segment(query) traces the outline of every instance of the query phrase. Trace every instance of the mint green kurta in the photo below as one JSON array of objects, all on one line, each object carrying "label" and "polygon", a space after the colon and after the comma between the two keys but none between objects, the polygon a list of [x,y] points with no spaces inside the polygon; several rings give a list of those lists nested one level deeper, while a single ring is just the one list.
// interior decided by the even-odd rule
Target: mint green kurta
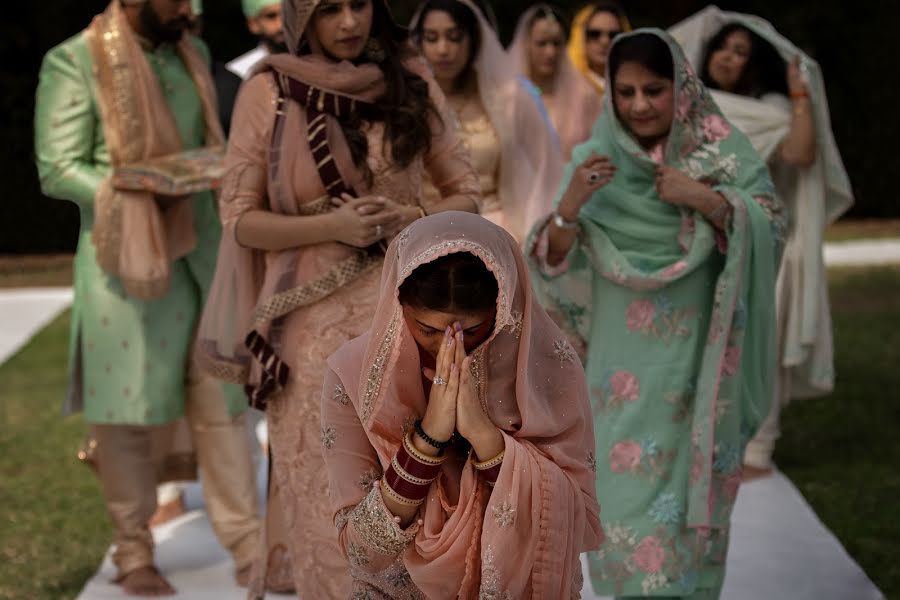
[{"label": "mint green kurta", "polygon": [[[101,123],[92,68],[92,57],[83,32],[47,52],[40,72],[35,119],[37,164],[44,194],[77,203],[80,209],[81,223],[76,256],[71,351],[72,384],[67,402],[67,410],[83,409],[88,423],[151,425],[169,423],[183,415],[187,363],[194,331],[213,276],[221,230],[212,193],[194,195],[194,219],[198,242],[196,250],[173,265],[170,294],[161,299],[145,303],[127,296],[119,280],[106,274],[97,263],[91,234],[94,218],[93,206],[96,189],[112,170]],[[185,150],[204,145],[205,127],[201,101],[191,77],[172,45],[166,44],[144,52],[174,114]],[[238,414],[245,403],[237,389],[228,390],[230,413]],[[205,56],[209,54],[200,40],[194,40]]]},{"label": "mint green kurta", "polygon": [[[723,581],[731,510],[740,484],[742,450],[767,413],[774,373],[774,286],[785,220],[765,165],[745,137],[725,120],[671,38],[659,30],[640,30],[617,40],[650,33],[665,40],[673,56],[675,113],[666,144],[646,153],[619,121],[609,99],[589,141],[575,149],[561,188],[566,190],[578,165],[593,153],[608,157],[618,168],[613,180],[595,193],[579,213],[579,238],[564,264],[553,270],[541,260],[547,230],[539,223],[529,245],[536,292],[540,299],[586,347],[586,370],[595,422],[597,493],[606,538],[599,551],[587,555],[594,591],[602,595],[700,598],[716,597]],[[718,190],[733,209],[733,217],[721,233],[693,211],[662,202],[656,187],[656,168],[663,163]]]}]

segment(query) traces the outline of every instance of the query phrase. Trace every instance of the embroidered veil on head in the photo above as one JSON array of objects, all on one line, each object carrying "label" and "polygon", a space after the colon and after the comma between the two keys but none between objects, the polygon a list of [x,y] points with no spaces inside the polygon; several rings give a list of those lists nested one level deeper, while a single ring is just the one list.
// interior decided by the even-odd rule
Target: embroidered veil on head
[{"label": "embroidered veil on head", "polygon": [[[724,253],[724,261],[716,282],[706,343],[698,343],[699,363],[692,414],[695,469],[689,484],[688,527],[727,527],[731,504],[711,501],[721,490],[722,474],[713,468],[713,449],[719,441],[747,439],[761,423],[773,390],[774,354],[774,290],[786,220],[781,202],[776,197],[768,170],[745,136],[726,120],[672,36],[658,29],[640,29],[615,39],[610,55],[626,39],[647,34],[661,38],[672,54],[674,69],[674,117],[665,145],[649,150],[643,148],[616,115],[613,94],[606,94],[604,110],[594,127],[591,139],[574,150],[557,203],[576,167],[593,153],[609,157],[618,170],[611,183],[596,191],[578,215],[584,238],[582,245],[593,277],[603,277],[623,288],[622,294],[655,292],[684,281]],[[707,183],[731,205],[734,215],[725,232],[718,232],[695,211],[663,203],[656,190],[656,168],[662,164],[676,168],[693,179]],[[560,315],[565,327],[582,341],[589,341],[596,329],[592,287],[567,274],[537,286],[543,303]],[[541,228],[535,228],[528,248],[537,251]],[[725,413],[728,404],[740,402],[744,408]],[[600,348],[588,348],[590,356]]]},{"label": "embroidered veil on head", "polygon": [[[532,225],[550,211],[552,199],[562,174],[563,157],[537,106],[518,78],[513,63],[502,47],[495,31],[481,9],[472,0],[456,0],[471,10],[477,18],[481,41],[479,52],[472,63],[477,79],[479,97],[500,140],[501,147],[498,186],[504,225],[518,241],[523,241]],[[425,3],[421,3],[410,23],[410,30],[415,30],[421,18]]]},{"label": "embroidered veil on head", "polygon": [[[451,253],[468,252],[480,258],[498,280],[496,323],[492,334],[473,354],[473,369],[482,406],[504,435],[506,451],[502,469],[493,491],[478,477],[472,463],[445,462],[445,475],[433,485],[421,514],[424,522],[401,556],[415,584],[428,597],[485,597],[477,594],[508,593],[508,597],[571,598],[580,588],[579,553],[598,547],[602,536],[594,487],[593,432],[583,368],[565,337],[534,298],[525,260],[515,240],[504,230],[477,215],[450,211],[418,220],[397,237],[387,251],[376,315],[369,334],[347,345],[329,359],[329,366],[341,379],[383,467],[387,466],[400,445],[405,423],[423,415],[427,404],[423,395],[418,346],[406,326],[397,289],[416,268]],[[342,498],[342,490],[359,495],[359,490],[332,486],[334,506],[359,503],[359,498]],[[448,485],[446,478],[459,481],[459,485]]]},{"label": "embroidered veil on head", "polygon": [[[559,61],[557,72],[551,90],[554,101],[546,108],[560,142],[564,158],[568,160],[574,147],[590,137],[591,128],[601,109],[601,102],[599,96],[591,85],[574,66],[563,48]],[[547,12],[551,10],[547,4],[537,4],[525,11],[519,19],[513,41],[508,50],[516,74],[530,78],[530,64],[528,52],[531,29],[529,25],[538,12]]]}]

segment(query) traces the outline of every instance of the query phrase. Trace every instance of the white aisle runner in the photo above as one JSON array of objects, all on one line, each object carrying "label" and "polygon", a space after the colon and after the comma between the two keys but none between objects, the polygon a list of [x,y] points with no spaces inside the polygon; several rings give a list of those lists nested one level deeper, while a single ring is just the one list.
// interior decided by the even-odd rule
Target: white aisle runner
[{"label": "white aisle runner", "polygon": [[[749,483],[741,488],[733,517],[732,541],[729,551],[727,574],[722,600],[882,600],[883,596],[830,532],[823,525],[790,481],[781,474],[777,473],[771,477]],[[202,510],[197,509],[155,530],[158,566],[179,592],[175,600],[245,600],[246,592],[234,584],[230,559],[218,544]],[[115,571],[108,555],[99,571],[88,584],[77,600],[121,600],[126,598],[119,587],[110,583]],[[195,505],[199,496],[195,485],[188,492],[188,506]],[[587,600],[602,600],[586,588],[582,596]],[[268,595],[274,600],[290,596]]]},{"label": "white aisle runner", "polygon": [[4,363],[20,349],[44,327],[71,304],[73,296],[72,288],[16,288],[18,289],[0,290],[0,364]]}]

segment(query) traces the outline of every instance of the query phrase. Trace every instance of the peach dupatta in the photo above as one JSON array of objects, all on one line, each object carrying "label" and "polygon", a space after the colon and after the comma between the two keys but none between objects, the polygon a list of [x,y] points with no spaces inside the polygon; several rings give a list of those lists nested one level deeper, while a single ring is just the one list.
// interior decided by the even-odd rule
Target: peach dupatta
[{"label": "peach dupatta", "polygon": [[[534,299],[527,266],[515,240],[503,229],[473,214],[448,212],[418,220],[397,237],[387,251],[377,312],[369,333],[349,343],[330,358],[323,398],[323,440],[332,501],[343,550],[350,558],[353,577],[385,591],[378,580],[403,582],[396,569],[405,568],[413,585],[428,598],[577,598],[581,588],[580,553],[597,548],[603,537],[595,495],[592,423],[583,368],[566,338]],[[407,328],[397,296],[398,287],[419,266],[455,252],[469,252],[479,257],[498,279],[497,320],[491,337],[473,352],[473,368],[483,406],[505,437],[505,459],[493,491],[478,475],[471,461],[462,453],[447,461],[418,516],[424,521],[401,532],[382,502],[380,489],[360,487],[367,473],[383,471],[394,456],[411,421],[423,415],[426,407],[417,346]],[[414,591],[400,592],[390,587],[390,597],[418,597]]]},{"label": "peach dupatta", "polygon": [[[177,125],[156,78],[125,16],[119,0],[112,0],[105,12],[95,17],[86,34],[94,65],[97,94],[105,140],[114,167],[179,152],[182,145]],[[95,221],[92,232],[98,263],[110,275],[120,278],[128,294],[140,300],[150,300],[167,295],[169,288],[172,262],[191,252],[196,245],[191,197],[182,198],[166,208],[157,205],[151,192],[115,190],[107,178],[95,194]],[[207,63],[185,35],[177,45],[177,51],[194,82],[203,107],[207,146],[224,146],[224,136],[217,114],[215,89]]]}]

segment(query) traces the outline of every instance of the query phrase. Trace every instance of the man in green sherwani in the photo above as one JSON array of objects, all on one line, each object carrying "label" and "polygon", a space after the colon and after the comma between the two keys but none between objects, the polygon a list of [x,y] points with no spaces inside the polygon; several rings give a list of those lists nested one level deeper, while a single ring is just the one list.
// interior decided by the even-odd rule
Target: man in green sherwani
[{"label": "man in green sherwani", "polygon": [[[170,424],[186,416],[203,478],[206,507],[217,536],[233,555],[238,581],[247,580],[259,537],[258,502],[243,415],[245,400],[203,374],[191,358],[192,338],[214,271],[221,228],[211,192],[175,197],[112,189],[111,176],[115,167],[183,150],[221,144],[223,137],[215,113],[215,97],[208,70],[208,52],[201,42],[185,33],[191,19],[191,0],[115,0],[87,29],[48,52],[41,69],[35,121],[37,163],[44,193],[75,202],[80,207],[81,227],[75,263],[75,304],[73,312],[72,367],[68,409],[82,409],[97,441],[97,464],[106,504],[116,530],[114,558],[120,583],[129,594],[151,596],[175,593],[154,566],[153,541],[147,524],[156,509],[156,488]],[[141,263],[155,251],[165,259],[152,267]],[[154,280],[134,280],[133,273],[153,273]]]}]

